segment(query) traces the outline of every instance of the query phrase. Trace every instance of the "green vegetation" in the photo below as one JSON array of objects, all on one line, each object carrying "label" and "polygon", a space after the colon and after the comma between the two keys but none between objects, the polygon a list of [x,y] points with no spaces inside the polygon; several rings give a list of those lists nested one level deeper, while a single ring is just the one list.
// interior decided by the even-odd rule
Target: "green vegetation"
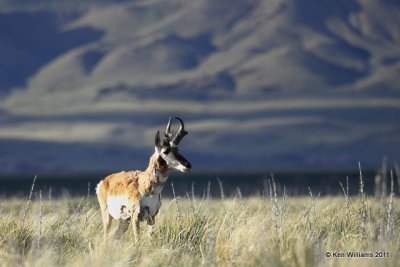
[{"label": "green vegetation", "polygon": [[[196,266],[200,265],[207,266],[398,266],[398,257],[400,250],[399,226],[400,220],[399,206],[400,202],[397,198],[390,197],[379,199],[366,196],[340,197],[318,197],[312,194],[308,197],[275,196],[275,190],[271,190],[270,197],[241,198],[239,193],[236,198],[214,199],[194,199],[188,198],[164,199],[163,206],[157,219],[153,235],[149,238],[146,227],[142,224],[142,237],[139,244],[135,244],[131,228],[121,241],[110,239],[108,243],[102,243],[102,226],[97,201],[94,197],[52,199],[39,193],[32,202],[20,199],[10,199],[2,200],[0,206],[0,266]],[[390,255],[382,258],[359,257],[355,258],[345,257],[341,258],[325,257],[327,252],[353,252],[384,252]]]}]

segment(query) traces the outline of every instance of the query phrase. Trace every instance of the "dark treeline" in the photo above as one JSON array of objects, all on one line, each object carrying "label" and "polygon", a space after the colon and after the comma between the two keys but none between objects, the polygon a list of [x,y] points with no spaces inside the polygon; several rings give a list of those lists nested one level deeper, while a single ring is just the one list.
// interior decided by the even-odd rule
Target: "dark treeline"
[{"label": "dark treeline", "polygon": [[[172,190],[173,185],[177,196],[184,196],[193,194],[197,197],[207,197],[220,198],[222,194],[226,197],[232,197],[237,195],[248,196],[269,194],[268,180],[274,179],[277,186],[277,192],[280,196],[285,189],[288,195],[304,195],[309,194],[309,187],[314,195],[337,195],[343,193],[340,181],[345,188],[348,176],[349,193],[353,195],[359,194],[360,180],[359,171],[294,171],[292,172],[276,172],[272,174],[264,173],[198,173],[182,174],[174,172],[170,173],[170,178],[162,193],[164,197],[173,197]],[[60,176],[38,175],[34,187],[34,192],[41,190],[43,195],[47,195],[55,198],[66,195],[73,196],[79,196],[94,195],[96,184],[106,175],[102,174],[76,174],[67,176]],[[0,197],[4,198],[9,197],[23,197],[28,195],[32,185],[33,176],[4,176],[0,178]],[[364,191],[368,194],[376,194],[376,186],[373,185],[376,182],[377,172],[368,170],[362,172],[364,187]],[[390,192],[390,175],[386,175],[386,185],[383,186],[383,191]],[[395,192],[398,192],[397,180],[395,175],[394,182]]]}]

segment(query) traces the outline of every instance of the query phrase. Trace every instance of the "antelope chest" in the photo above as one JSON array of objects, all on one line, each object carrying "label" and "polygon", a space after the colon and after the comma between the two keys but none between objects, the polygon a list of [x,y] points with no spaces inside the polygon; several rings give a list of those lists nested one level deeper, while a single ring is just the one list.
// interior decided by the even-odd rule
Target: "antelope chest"
[{"label": "antelope chest", "polygon": [[152,195],[144,196],[143,195],[140,199],[140,206],[139,219],[142,220],[148,219],[149,217],[153,217],[158,214],[158,212],[161,206],[161,197],[160,195],[166,182],[168,178],[168,176],[164,176],[155,169],[153,171],[154,178],[155,177],[160,184],[156,186],[153,190]]},{"label": "antelope chest", "polygon": [[140,213],[139,215],[140,219],[147,219],[147,218],[155,216],[158,212],[161,206],[160,194],[155,194],[157,195],[143,196],[140,200]]}]

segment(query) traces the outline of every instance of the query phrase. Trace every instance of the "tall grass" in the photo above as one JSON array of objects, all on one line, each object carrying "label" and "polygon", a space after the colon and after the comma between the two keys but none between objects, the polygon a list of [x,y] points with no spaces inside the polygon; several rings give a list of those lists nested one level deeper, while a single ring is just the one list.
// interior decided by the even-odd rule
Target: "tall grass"
[{"label": "tall grass", "polygon": [[[151,236],[147,236],[145,224],[141,225],[142,239],[136,244],[131,228],[121,241],[111,240],[106,243],[102,243],[102,226],[97,200],[89,195],[81,198],[71,198],[67,197],[59,199],[43,198],[41,192],[30,200],[27,208],[27,200],[17,199],[1,200],[0,233],[0,266],[201,266],[398,266],[398,258],[400,251],[399,224],[400,224],[399,201],[394,195],[393,185],[390,194],[384,201],[369,197],[362,192],[359,197],[352,198],[343,187],[344,197],[316,197],[311,188],[309,197],[293,197],[287,196],[284,189],[281,197],[277,193],[275,181],[269,181],[270,196],[262,197],[242,198],[240,194],[234,198],[214,199],[209,196],[202,199],[193,196],[186,198],[165,199]],[[327,252],[353,252],[383,252],[390,254],[380,258],[372,257],[326,257]]]}]

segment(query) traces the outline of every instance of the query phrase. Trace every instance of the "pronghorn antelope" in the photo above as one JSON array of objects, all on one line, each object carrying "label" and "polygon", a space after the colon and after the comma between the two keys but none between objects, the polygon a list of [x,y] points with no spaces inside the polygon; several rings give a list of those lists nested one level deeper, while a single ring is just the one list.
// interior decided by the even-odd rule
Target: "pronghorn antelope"
[{"label": "pronghorn antelope", "polygon": [[145,171],[124,171],[112,174],[103,179],[97,186],[96,191],[100,206],[104,229],[104,239],[107,238],[111,223],[112,218],[120,222],[114,237],[121,238],[129,226],[130,221],[132,223],[136,240],[139,240],[139,235],[140,221],[146,220],[150,231],[155,222],[155,218],[161,206],[161,192],[168,179],[168,172],[171,168],[176,169],[182,172],[186,172],[191,169],[191,165],[178,151],[178,146],[183,137],[188,133],[184,128],[184,123],[180,118],[175,117],[180,123],[180,127],[174,138],[171,132],[171,117],[170,117],[161,143],[160,133],[158,130],[155,137],[155,152],[150,158],[149,165]]}]

